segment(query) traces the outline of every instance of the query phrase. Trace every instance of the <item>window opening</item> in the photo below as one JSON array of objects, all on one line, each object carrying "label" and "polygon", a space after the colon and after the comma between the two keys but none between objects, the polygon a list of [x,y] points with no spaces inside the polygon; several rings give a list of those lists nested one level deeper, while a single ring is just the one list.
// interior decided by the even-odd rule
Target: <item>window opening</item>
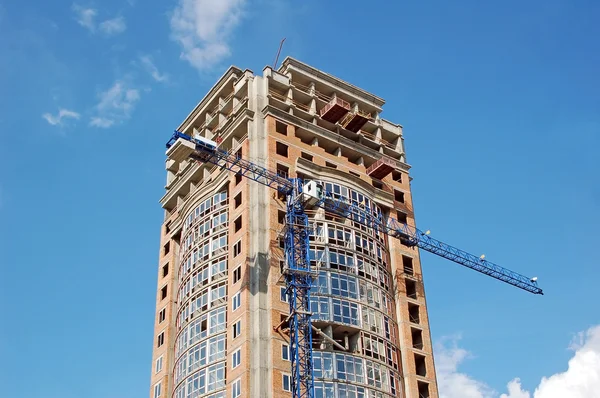
[{"label": "window opening", "polygon": [[241,278],[241,266],[238,266],[233,272],[233,282],[234,284],[238,282]]},{"label": "window opening", "polygon": [[413,347],[414,348],[422,350],[423,348],[423,343],[422,330],[413,328],[411,328],[412,341]]},{"label": "window opening", "polygon": [[401,211],[397,211],[397,220],[402,223],[405,224],[407,223],[407,217],[406,213],[405,213]]},{"label": "window opening", "polygon": [[406,293],[408,297],[413,299],[417,299],[417,292],[416,285],[415,281],[410,280],[406,279],[405,281],[406,289]]},{"label": "window opening", "polygon": [[280,142],[276,142],[276,154],[284,157],[288,157],[288,146]]},{"label": "window opening", "polygon": [[301,156],[302,158],[312,162],[313,160],[313,156],[307,153],[303,152],[301,152]]},{"label": "window opening", "polygon": [[241,320],[239,320],[233,324],[233,338],[235,338],[239,336],[241,332]]},{"label": "window opening", "polygon": [[426,367],[425,356],[417,354],[415,354],[414,357],[416,374],[419,376],[426,377]]},{"label": "window opening", "polygon": [[404,203],[404,193],[396,190],[394,192],[394,199],[399,202]]},{"label": "window opening", "polygon": [[409,314],[409,318],[410,322],[418,324],[420,323],[419,308],[419,306],[415,304],[409,303],[408,306]]},{"label": "window opening", "polygon": [[233,251],[234,257],[238,256],[241,252],[241,240],[234,245],[234,249]]},{"label": "window opening", "polygon": [[287,135],[287,124],[283,123],[279,121],[276,121],[275,124],[275,128],[276,132],[283,135]]},{"label": "window opening", "polygon": [[419,381],[418,382],[418,388],[419,398],[430,398],[429,388],[429,384],[425,382]]},{"label": "window opening", "polygon": [[404,273],[410,275],[414,275],[413,260],[411,257],[408,257],[403,255],[402,258],[403,263]]},{"label": "window opening", "polygon": [[277,172],[277,175],[284,178],[288,178],[289,176],[289,167],[285,166],[281,164],[277,164],[276,168]]}]

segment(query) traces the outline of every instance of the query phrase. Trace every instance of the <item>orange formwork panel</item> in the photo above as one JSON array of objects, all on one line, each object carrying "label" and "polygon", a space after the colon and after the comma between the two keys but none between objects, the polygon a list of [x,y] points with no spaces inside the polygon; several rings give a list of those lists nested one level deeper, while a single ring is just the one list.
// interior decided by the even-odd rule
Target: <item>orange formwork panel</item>
[{"label": "orange formwork panel", "polygon": [[358,132],[366,123],[370,119],[370,115],[359,111],[350,114],[346,116],[346,117],[342,123],[343,127],[353,132]]},{"label": "orange formwork panel", "polygon": [[395,168],[396,170],[397,165],[396,161],[386,157],[382,157],[377,161],[370,166],[367,170],[367,174],[372,178],[381,179],[385,177],[391,173]]},{"label": "orange formwork panel", "polygon": [[336,97],[331,99],[331,101],[320,110],[321,119],[322,118],[332,123],[336,123],[338,121],[350,111],[350,105],[348,102]]}]

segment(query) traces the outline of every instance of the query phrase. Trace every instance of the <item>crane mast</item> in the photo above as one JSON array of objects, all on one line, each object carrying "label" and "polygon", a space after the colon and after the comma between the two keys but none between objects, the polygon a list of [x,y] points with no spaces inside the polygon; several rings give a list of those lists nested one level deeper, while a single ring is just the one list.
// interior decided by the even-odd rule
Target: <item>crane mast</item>
[{"label": "crane mast", "polygon": [[310,293],[312,282],[312,276],[309,255],[309,226],[308,217],[304,209],[301,190],[302,186],[300,180],[294,180],[295,187],[287,197],[286,229],[285,236],[285,256],[286,262],[285,277],[290,306],[290,352],[292,372],[292,389],[295,397],[314,397],[312,349],[312,327],[310,307]]},{"label": "crane mast", "polygon": [[347,198],[339,198],[324,190],[318,181],[305,181],[295,178],[288,179],[225,150],[219,148],[215,142],[201,137],[193,138],[176,130],[166,145],[172,157],[182,160],[190,158],[201,163],[210,163],[260,183],[286,195],[285,258],[285,278],[290,307],[289,321],[292,376],[291,381],[292,394],[294,398],[314,398],[312,348],[312,328],[310,302],[310,294],[314,272],[311,268],[309,254],[310,250],[309,243],[310,227],[306,210],[307,206],[322,208],[326,211],[386,234],[397,239],[406,246],[419,248],[534,294],[544,294],[537,284],[536,279],[527,277],[430,237],[428,233],[394,219],[373,214],[368,207]]}]

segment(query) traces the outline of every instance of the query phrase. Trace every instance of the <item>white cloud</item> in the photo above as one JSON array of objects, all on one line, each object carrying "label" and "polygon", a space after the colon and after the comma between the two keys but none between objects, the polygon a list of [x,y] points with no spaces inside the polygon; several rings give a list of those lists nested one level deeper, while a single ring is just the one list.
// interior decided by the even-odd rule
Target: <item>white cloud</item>
[{"label": "white cloud", "polygon": [[519,377],[515,379],[508,383],[507,387],[508,391],[508,394],[502,394],[501,393],[500,398],[530,398],[530,393],[526,391],[522,390]]},{"label": "white cloud", "polygon": [[87,29],[92,33],[96,32],[96,28],[98,27],[102,33],[108,36],[119,34],[126,30],[126,26],[125,19],[121,16],[106,20],[102,22],[96,27],[96,18],[98,14],[98,10],[93,8],[87,8],[77,4],[73,4],[72,9],[75,14],[75,19],[79,24]]},{"label": "white cloud", "polygon": [[129,119],[134,108],[140,97],[139,90],[131,87],[123,81],[116,81],[110,88],[99,95],[99,102],[96,106],[97,115],[91,118],[90,125],[102,128],[107,128],[112,126],[116,123]]},{"label": "white cloud", "polygon": [[459,348],[457,344],[460,337],[444,337],[435,347],[435,361],[439,393],[440,398],[490,398],[494,396],[493,390],[483,383],[476,380],[465,374],[458,371],[458,367],[466,359],[470,357],[470,353],[462,348]]},{"label": "white cloud", "polygon": [[182,48],[181,58],[187,61],[198,70],[208,70],[230,55],[228,40],[231,33],[240,20],[245,0],[180,0],[174,11],[171,20],[172,37],[179,42]]},{"label": "white cloud", "polygon": [[540,384],[536,389],[533,395],[534,398],[561,398],[565,397],[574,398],[586,398],[598,396],[600,389],[600,325],[589,329],[584,333],[579,333],[579,341],[575,344],[571,344],[571,348],[575,350],[574,356],[569,360],[567,370],[562,373],[558,373],[553,375],[548,378],[543,378]]},{"label": "white cloud", "polygon": [[108,20],[106,20],[99,24],[99,29],[107,35],[114,35],[122,33],[126,30],[126,26],[125,19],[121,16]]},{"label": "white cloud", "polygon": [[146,70],[156,81],[161,82],[165,82],[169,79],[167,74],[161,74],[153,62],[152,58],[147,55],[143,55],[145,56],[140,56],[140,60],[143,66]]},{"label": "white cloud", "polygon": [[116,122],[113,120],[101,117],[92,117],[90,121],[90,125],[96,127],[105,128],[109,128]]},{"label": "white cloud", "polygon": [[80,118],[80,114],[74,111],[66,109],[59,109],[58,115],[53,115],[49,113],[44,113],[42,116],[48,123],[54,126],[63,124],[63,119],[74,119],[78,120]]},{"label": "white cloud", "polygon": [[97,10],[90,8],[86,8],[76,4],[73,4],[72,9],[75,14],[75,18],[78,23],[92,32],[96,31],[95,30],[95,18],[97,14]]},{"label": "white cloud", "polygon": [[[573,356],[568,362],[568,366],[566,371],[543,378],[532,394],[522,388],[520,378],[515,378],[507,384],[508,393],[500,394],[499,398],[590,398],[597,397],[600,390],[600,324],[578,334],[576,341],[569,346],[574,352]],[[441,398],[491,398],[499,395],[484,383],[478,381],[458,371],[458,365],[469,355],[467,351],[457,347],[455,338],[451,347],[441,344],[436,344],[436,367]]]}]

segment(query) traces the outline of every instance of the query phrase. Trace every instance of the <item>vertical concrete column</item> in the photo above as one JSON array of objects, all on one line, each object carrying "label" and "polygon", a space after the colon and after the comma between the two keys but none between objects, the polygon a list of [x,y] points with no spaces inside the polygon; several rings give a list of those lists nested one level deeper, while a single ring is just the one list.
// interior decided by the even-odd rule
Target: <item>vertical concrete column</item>
[{"label": "vertical concrete column", "polygon": [[402,137],[401,136],[399,142],[401,146],[401,151],[402,155],[400,157],[400,161],[406,163],[406,157],[405,153],[404,138]]},{"label": "vertical concrete column", "polygon": [[309,113],[313,115],[316,115],[317,113],[317,104],[315,98],[311,99],[309,106]]},{"label": "vertical concrete column", "polygon": [[[270,233],[269,228],[270,222],[268,209],[270,201],[269,188],[256,182],[249,182],[250,203],[249,214],[249,244],[248,251],[249,297],[249,344],[250,353],[249,358],[250,384],[247,396],[252,397],[272,397],[273,373],[271,357],[271,329],[270,302],[268,294],[268,280],[270,268],[269,257]],[[249,123],[249,160],[264,167],[268,167],[268,127],[261,111],[267,105],[268,80],[260,77],[255,77],[249,85],[249,107],[255,114],[253,121]]]},{"label": "vertical concrete column", "polygon": [[382,139],[382,131],[381,127],[377,127],[374,134],[376,143],[377,142],[380,143]]},{"label": "vertical concrete column", "polygon": [[381,121],[380,112],[376,112],[372,115],[373,119],[373,120],[376,125],[380,125]]},{"label": "vertical concrete column", "polygon": [[[309,91],[309,95],[314,98],[312,98],[309,105],[309,113],[313,115],[317,115],[317,107],[316,94],[316,90],[314,82],[310,82],[309,87],[308,85]],[[313,121],[316,122],[316,120]]]}]

